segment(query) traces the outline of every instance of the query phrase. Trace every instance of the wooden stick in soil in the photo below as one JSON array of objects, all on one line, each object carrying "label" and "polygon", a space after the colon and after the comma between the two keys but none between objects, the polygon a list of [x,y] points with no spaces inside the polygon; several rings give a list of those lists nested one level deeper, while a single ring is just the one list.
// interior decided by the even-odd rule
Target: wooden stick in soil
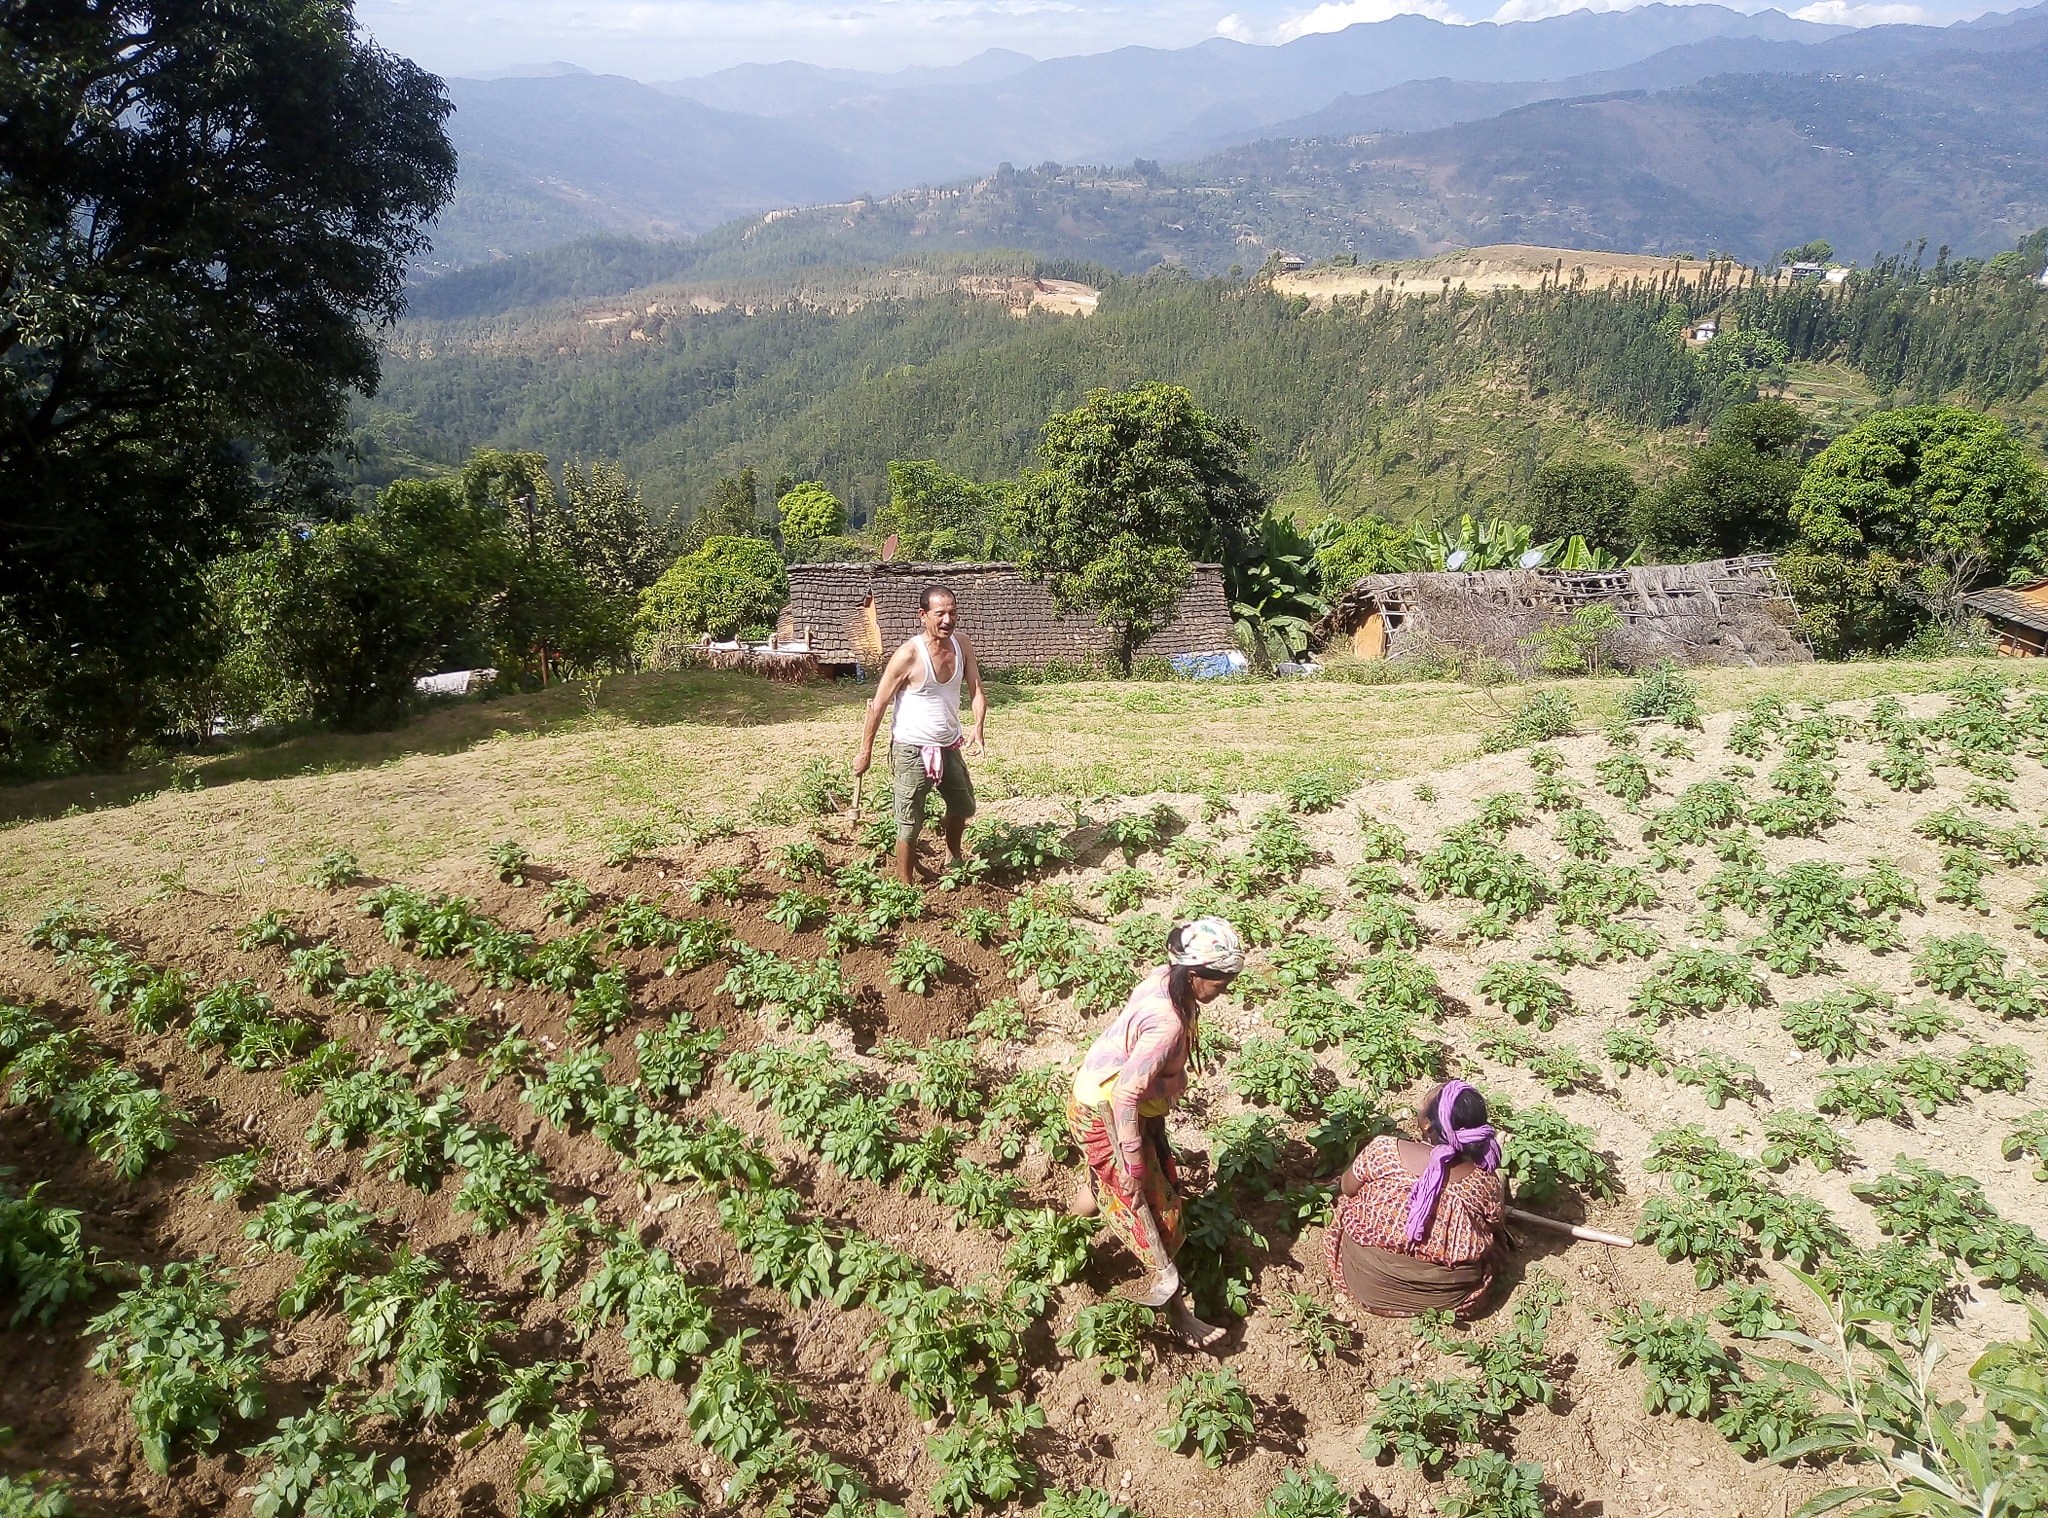
[{"label": "wooden stick in soil", "polygon": [[1527,1224],[1550,1231],[1567,1234],[1576,1240],[1591,1242],[1617,1247],[1634,1247],[1635,1240],[1623,1236],[1569,1223],[1509,1206],[1504,1210],[1508,1220]]}]

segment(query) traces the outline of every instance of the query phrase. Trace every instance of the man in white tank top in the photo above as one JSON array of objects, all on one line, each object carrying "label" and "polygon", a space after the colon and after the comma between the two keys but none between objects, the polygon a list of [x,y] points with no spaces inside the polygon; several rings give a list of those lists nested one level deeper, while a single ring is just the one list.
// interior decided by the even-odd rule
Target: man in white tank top
[{"label": "man in white tank top", "polygon": [[[854,774],[865,774],[872,764],[874,743],[884,712],[894,703],[889,754],[897,833],[896,874],[906,884],[915,884],[916,842],[922,826],[926,798],[935,787],[947,803],[942,831],[952,862],[964,863],[963,833],[977,806],[963,752],[983,753],[987,698],[971,643],[956,631],[956,602],[951,590],[931,585],[920,594],[920,634],[901,645],[888,660],[868,708]],[[960,720],[960,698],[964,690],[970,696],[973,725],[971,741]]]}]

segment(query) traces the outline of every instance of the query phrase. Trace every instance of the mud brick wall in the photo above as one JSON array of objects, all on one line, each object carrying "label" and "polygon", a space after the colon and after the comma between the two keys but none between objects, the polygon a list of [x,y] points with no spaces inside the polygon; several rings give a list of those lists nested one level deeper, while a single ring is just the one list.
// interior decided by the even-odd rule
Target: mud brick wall
[{"label": "mud brick wall", "polygon": [[[812,651],[822,663],[877,663],[918,632],[918,599],[925,585],[943,585],[955,592],[960,630],[971,639],[985,668],[1040,667],[1054,659],[1082,662],[1104,658],[1112,642],[1106,630],[1085,612],[1061,616],[1046,588],[1004,563],[954,564],[876,564],[791,565],[789,602],[777,629],[785,639],[810,631]],[[1219,565],[1198,564],[1172,620],[1141,646],[1140,654],[1163,656],[1234,649],[1235,637]]]}]

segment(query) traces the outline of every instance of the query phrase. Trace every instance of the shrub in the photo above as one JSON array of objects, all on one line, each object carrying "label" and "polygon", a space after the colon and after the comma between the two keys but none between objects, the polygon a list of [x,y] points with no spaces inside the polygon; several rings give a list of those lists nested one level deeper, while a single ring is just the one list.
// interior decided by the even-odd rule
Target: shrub
[{"label": "shrub", "polygon": [[1633,720],[1662,720],[1679,727],[1698,729],[1701,725],[1698,683],[1681,672],[1673,661],[1665,660],[1631,685],[1622,702],[1622,710]]},{"label": "shrub", "polygon": [[1559,687],[1531,693],[1523,699],[1498,728],[1482,741],[1482,752],[1497,753],[1571,735],[1577,728],[1578,712],[1570,693]]}]

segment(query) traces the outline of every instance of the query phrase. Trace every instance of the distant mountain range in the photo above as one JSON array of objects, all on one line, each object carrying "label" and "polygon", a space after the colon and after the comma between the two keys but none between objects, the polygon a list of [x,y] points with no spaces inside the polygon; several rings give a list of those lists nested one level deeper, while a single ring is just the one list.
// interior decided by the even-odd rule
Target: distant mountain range
[{"label": "distant mountain range", "polygon": [[[635,253],[627,264],[731,267],[884,258],[901,249],[1019,246],[1132,268],[1167,259],[1215,270],[1283,245],[1309,255],[1405,256],[1463,242],[1540,241],[1646,251],[1720,248],[1762,258],[1784,243],[1824,234],[1858,256],[1923,233],[1987,252],[2046,219],[2041,120],[2048,5],[1952,27],[1886,26],[1852,31],[1703,4],[1572,15],[1511,25],[1450,26],[1410,15],[1264,49],[1218,40],[1180,51],[1136,49],[1044,62],[994,51],[956,67],[877,74],[793,64],[749,66],[656,87],[556,66],[513,79],[450,81],[462,180],[437,230],[436,265],[455,268],[601,231],[662,239],[719,231],[673,254]],[[1136,164],[1120,173],[1063,166]]]}]

